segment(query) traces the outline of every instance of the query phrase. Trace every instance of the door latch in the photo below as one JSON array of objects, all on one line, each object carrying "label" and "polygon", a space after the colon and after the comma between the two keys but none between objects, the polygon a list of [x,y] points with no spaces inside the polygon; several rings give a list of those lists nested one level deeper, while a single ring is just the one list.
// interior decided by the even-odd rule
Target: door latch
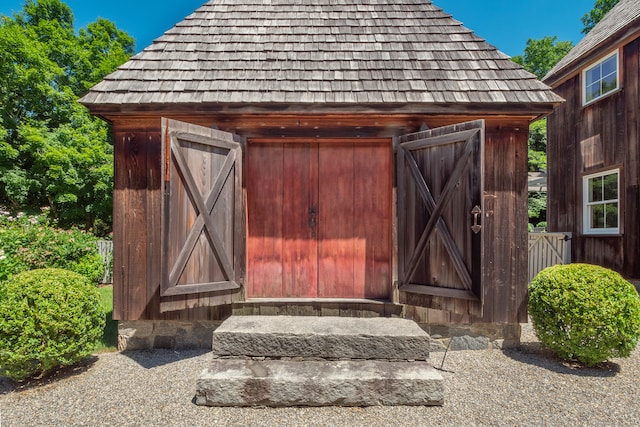
[{"label": "door latch", "polygon": [[482,226],[478,224],[478,218],[482,213],[482,211],[479,205],[477,205],[472,209],[471,213],[473,216],[473,224],[471,228],[474,233],[477,234],[481,231],[482,227]]}]

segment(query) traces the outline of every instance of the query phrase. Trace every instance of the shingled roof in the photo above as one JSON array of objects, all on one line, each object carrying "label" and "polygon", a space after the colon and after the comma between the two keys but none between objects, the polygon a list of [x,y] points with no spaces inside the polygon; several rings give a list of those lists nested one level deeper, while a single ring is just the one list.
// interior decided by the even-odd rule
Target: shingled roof
[{"label": "shingled roof", "polygon": [[614,45],[631,36],[636,35],[640,30],[640,3],[636,0],[622,0],[612,8],[602,20],[544,77],[543,81],[550,85],[554,85],[565,78],[579,71],[597,56],[607,54],[609,49]]},{"label": "shingled roof", "polygon": [[424,105],[441,105],[455,112],[458,105],[473,106],[508,105],[538,111],[550,108],[563,100],[529,73],[428,0],[211,0],[202,6],[93,88],[80,100],[94,112],[159,108],[168,109],[167,105],[196,106],[287,104],[301,107],[330,105],[336,108],[363,105],[393,104],[424,111]]}]

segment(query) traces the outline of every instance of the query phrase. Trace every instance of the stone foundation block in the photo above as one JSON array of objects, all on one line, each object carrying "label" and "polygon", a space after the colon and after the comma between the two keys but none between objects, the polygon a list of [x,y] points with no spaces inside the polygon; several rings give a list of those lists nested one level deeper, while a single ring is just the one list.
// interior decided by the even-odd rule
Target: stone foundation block
[{"label": "stone foundation block", "polygon": [[332,359],[377,359],[400,360],[427,360],[429,355],[430,337],[414,321],[396,318],[359,318],[325,317],[261,316],[232,316],[219,327],[213,335],[212,347],[214,354],[226,356],[301,357],[312,357]]},{"label": "stone foundation block", "polygon": [[153,321],[144,320],[140,321],[120,321],[118,327],[118,351],[150,349],[155,348],[184,349],[189,348],[211,348],[213,331],[223,322],[219,321]]},{"label": "stone foundation block", "polygon": [[215,359],[211,367],[205,370],[197,380],[196,404],[211,406],[367,406],[390,405],[442,405],[444,401],[444,391],[443,378],[432,366],[425,362],[347,361],[300,361],[233,359]]}]

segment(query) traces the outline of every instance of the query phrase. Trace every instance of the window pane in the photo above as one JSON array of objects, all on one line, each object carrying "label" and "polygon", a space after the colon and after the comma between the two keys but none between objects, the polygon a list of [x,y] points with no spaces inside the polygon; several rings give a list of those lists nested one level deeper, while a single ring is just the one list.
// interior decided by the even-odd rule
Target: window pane
[{"label": "window pane", "polygon": [[589,202],[595,202],[603,200],[602,189],[602,177],[598,177],[589,179]]},{"label": "window pane", "polygon": [[617,79],[615,74],[614,74],[602,80],[602,94],[604,94],[616,89],[617,83]]},{"label": "window pane", "polygon": [[605,207],[605,228],[618,228],[618,203],[609,203],[604,205]]},{"label": "window pane", "polygon": [[588,86],[597,82],[601,79],[601,70],[599,65],[591,69],[586,72],[586,85]]},{"label": "window pane", "polygon": [[599,205],[595,205],[591,207],[591,228],[595,229],[598,228],[604,228],[604,205],[600,204]]},{"label": "window pane", "polygon": [[586,100],[587,102],[592,100],[600,96],[600,85],[598,81],[596,84],[587,87],[586,90]]},{"label": "window pane", "polygon": [[604,185],[603,183],[604,191],[604,196],[603,200],[618,200],[618,174],[614,173],[604,177]]},{"label": "window pane", "polygon": [[615,55],[603,62],[602,67],[602,75],[605,76],[615,73],[616,71],[617,55]]}]

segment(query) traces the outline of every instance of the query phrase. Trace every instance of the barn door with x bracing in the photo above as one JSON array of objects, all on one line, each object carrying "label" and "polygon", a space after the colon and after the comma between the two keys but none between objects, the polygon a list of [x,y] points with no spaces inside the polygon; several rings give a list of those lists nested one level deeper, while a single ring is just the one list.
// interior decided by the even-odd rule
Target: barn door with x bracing
[{"label": "barn door with x bracing", "polygon": [[208,298],[207,301],[229,302],[239,294],[243,278],[244,248],[244,230],[241,173],[242,153],[238,137],[228,133],[163,118],[162,129],[162,138],[164,142],[164,160],[163,170],[165,185],[163,204],[162,282],[161,297],[213,293],[219,298]]},{"label": "barn door with x bracing", "polygon": [[463,314],[482,315],[482,210],[484,121],[475,121],[407,135],[400,138],[397,153],[399,237],[399,280],[400,302]]}]

